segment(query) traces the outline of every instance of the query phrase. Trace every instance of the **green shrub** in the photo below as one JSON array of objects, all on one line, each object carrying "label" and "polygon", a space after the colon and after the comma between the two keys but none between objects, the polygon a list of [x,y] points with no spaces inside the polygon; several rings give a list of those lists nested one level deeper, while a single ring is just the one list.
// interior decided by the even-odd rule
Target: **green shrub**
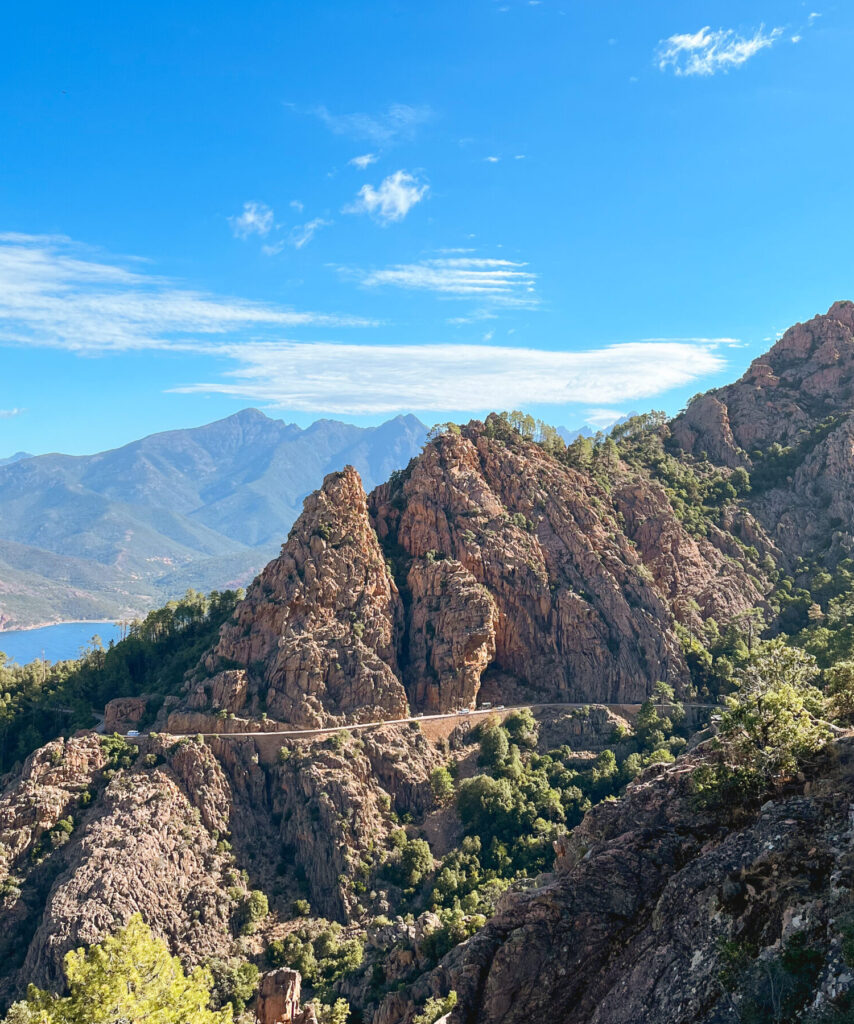
[{"label": "green shrub", "polygon": [[255,928],[258,922],[269,914],[269,906],[267,897],[261,890],[252,890],[245,898],[241,913],[241,933],[250,934]]}]

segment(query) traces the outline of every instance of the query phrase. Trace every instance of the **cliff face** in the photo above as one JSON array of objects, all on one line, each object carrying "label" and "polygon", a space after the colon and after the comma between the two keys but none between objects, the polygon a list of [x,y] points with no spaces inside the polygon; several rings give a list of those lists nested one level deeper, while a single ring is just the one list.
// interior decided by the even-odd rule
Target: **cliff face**
[{"label": "cliff face", "polygon": [[[690,794],[690,760],[648,770],[619,802],[597,805],[560,848],[555,875],[528,893],[507,895],[495,917],[474,937],[448,954],[438,967],[408,990],[388,995],[372,1024],[408,1024],[430,994],[456,991],[460,1000],[449,1022],[476,1021],[480,1024],[520,1024],[534,1020],[558,1020],[567,1024],[708,1024],[742,1020],[749,1001],[786,993],[786,949],[808,949],[812,972],[808,982],[818,1008],[853,988],[854,976],[841,953],[852,875],[850,795],[854,777],[854,746],[849,738],[838,744],[833,756],[801,790],[777,798],[737,822],[719,812],[699,810]],[[742,958],[735,1002],[726,981],[733,957]]]},{"label": "cliff face", "polygon": [[[759,492],[751,500],[750,505],[784,553],[791,558],[810,555],[823,547],[836,530],[830,553],[839,552],[850,544],[849,526],[854,514],[854,426],[850,420],[854,389],[854,302],[837,302],[825,314],[793,327],[766,353],[755,360],[740,381],[697,397],[672,425],[673,438],[684,451],[697,455],[704,451],[716,463],[758,471]],[[775,444],[791,450],[782,454],[774,449]]]},{"label": "cliff face", "polygon": [[[680,685],[686,678],[685,664],[671,628],[672,615],[617,520],[616,510],[605,491],[591,479],[562,465],[531,443],[517,449],[485,435],[481,427],[474,424],[459,434],[447,434],[428,446],[401,485],[386,484],[371,495],[371,508],[381,542],[410,560],[410,576],[432,558],[452,559],[491,595],[496,611],[494,668],[509,674],[545,699],[621,701],[642,698],[658,678]],[[479,590],[470,587],[457,603],[447,602],[452,616],[468,613],[472,602],[482,601]]]},{"label": "cliff face", "polygon": [[116,771],[98,736],[90,735],[45,746],[29,758],[21,776],[0,796],[0,882],[5,882],[2,898],[4,928],[0,942],[0,998],[7,996],[19,979],[56,988],[61,982],[62,957],[71,948],[101,940],[137,912],[190,963],[230,952],[233,905],[228,897],[230,858],[217,850],[217,837],[227,832],[231,790],[215,759],[203,748],[169,750],[158,745],[149,762]]},{"label": "cliff face", "polygon": [[718,528],[699,541],[686,532],[659,485],[616,461],[609,487],[555,459],[531,442],[493,438],[481,423],[434,439],[408,469],[366,497],[353,468],[326,478],[322,489],[310,497],[281,554],[264,570],[206,658],[183,709],[250,716],[264,710],[273,719],[304,727],[392,719],[413,711],[444,711],[474,706],[484,680],[504,680],[489,689],[499,699],[620,702],[643,700],[658,679],[682,688],[688,673],[674,629],[675,621],[696,625],[709,614],[724,621],[763,599],[736,543]]},{"label": "cliff face", "polygon": [[261,764],[252,740],[214,740],[209,744],[166,736],[148,740],[143,754],[130,747],[116,759],[109,742],[93,734],[50,744],[33,754],[0,797],[0,1007],[29,984],[61,989],[63,955],[70,949],[100,941],[138,912],[188,965],[236,955],[250,886],[263,889],[275,914],[288,920],[292,899],[306,896],[317,914],[346,922],[358,900],[352,887],[366,858],[378,857],[397,824],[397,814],[421,813],[433,805],[428,773],[442,761],[440,754],[412,729],[387,726],[372,733],[367,743],[347,737],[292,745],[276,764]]},{"label": "cliff face", "polygon": [[397,652],[401,627],[402,604],[367,514],[366,500],[358,474],[352,467],[327,477],[321,490],[311,495],[280,556],[270,563],[249,589],[232,622],[225,627],[215,649],[204,662],[208,671],[236,663],[250,670],[254,696],[262,695],[269,716],[307,727],[339,721],[372,721],[403,716],[407,710],[406,694],[398,676]]}]

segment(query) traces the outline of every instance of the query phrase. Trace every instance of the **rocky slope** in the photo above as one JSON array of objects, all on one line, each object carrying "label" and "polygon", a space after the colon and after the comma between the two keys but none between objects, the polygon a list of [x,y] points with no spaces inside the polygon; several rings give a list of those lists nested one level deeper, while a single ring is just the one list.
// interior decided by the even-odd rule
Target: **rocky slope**
[{"label": "rocky slope", "polygon": [[[398,814],[419,812],[433,805],[428,774],[441,760],[439,753],[408,729],[388,727],[371,734],[370,740],[292,745],[270,763],[261,762],[252,741],[214,741],[209,745],[164,736],[147,741],[145,754],[89,733],[67,741],[59,740],[35,752],[0,794],[0,904],[4,926],[0,940],[0,1005],[31,982],[53,988],[60,986],[62,957],[68,949],[98,941],[138,912],[190,964],[236,955],[251,885],[268,893],[274,914],[289,920],[291,900],[306,895],[317,914],[346,922],[357,900],[352,884],[365,858],[386,846]],[[379,892],[376,912],[388,908]]]},{"label": "rocky slope", "polygon": [[[840,741],[828,760],[806,783],[767,802],[760,810],[739,815],[699,809],[690,792],[691,760],[648,770],[619,802],[597,805],[559,848],[555,876],[543,876],[535,891],[507,896],[495,917],[477,935],[450,953],[434,972],[421,978],[411,989],[390,994],[374,1017],[374,1024],[408,1024],[429,996],[456,991],[459,1001],[448,1023],[509,1024],[548,1019],[568,1024],[701,1024],[775,1019],[769,1000],[783,1001],[789,986],[806,983],[810,1003],[820,1009],[854,988],[854,972],[842,956],[853,906],[852,791],[854,784],[854,741]],[[797,964],[796,951],[810,950]]]},{"label": "rocky slope", "polygon": [[696,397],[672,426],[674,440],[684,451],[696,455],[705,452],[714,462],[731,467],[745,467],[752,473],[755,494],[749,505],[789,559],[819,555],[832,560],[848,553],[852,542],[850,527],[854,513],[854,427],[851,416],[854,396],[854,302],[836,302],[826,314],[790,328],[769,351],[756,359],[740,381]]},{"label": "rocky slope", "polygon": [[[722,486],[749,473],[750,492],[726,491],[697,527],[679,506],[681,483],[614,446],[581,469],[491,419],[444,432],[389,481],[366,495],[356,468],[330,474],[308,499],[287,540],[163,710],[140,752],[88,733],[46,745],[3,781],[0,807],[0,1009],[29,982],[58,987],[63,952],[101,938],[138,911],[187,963],[248,957],[269,968],[274,943],[304,950],[334,921],[364,944],[365,963],[329,984],[378,1024],[411,1024],[430,998],[457,994],[447,1024],[500,1024],[543,1019],[582,1024],[722,1024],[774,1018],[775,1007],[805,979],[817,1009],[854,989],[854,860],[851,853],[854,744],[849,735],[761,806],[699,805],[690,779],[710,747],[646,769],[615,802],[627,760],[653,750],[632,747],[631,724],[603,707],[538,709],[539,739],[518,721],[491,776],[477,780],[489,753],[476,747],[470,718],[448,733],[388,721],[414,712],[448,710],[481,702],[631,703],[645,699],[659,679],[685,693],[690,679],[682,642],[712,617],[722,626],[766,602],[777,562],[816,552],[830,561],[846,552],[853,512],[847,366],[854,368],[854,305],[837,303],[828,315],[792,329],[739,383],[698,399],[657,438],[658,449],[693,486]],[[534,870],[541,870],[558,822],[577,826],[557,844],[554,870],[537,881],[514,875],[514,836],[473,833],[457,799],[469,779],[479,784],[494,819],[518,816]],[[312,1020],[292,971],[266,973],[258,1006],[263,1019]],[[109,726],[126,728],[147,712],[146,695],[126,690],[106,708]],[[296,739],[271,736],[281,725],[341,727],[335,735]],[[449,902],[419,902],[419,885],[443,876]],[[251,919],[253,889],[267,894],[270,914]],[[375,721],[389,724],[352,735],[346,725]],[[479,903],[493,882],[495,901]]]},{"label": "rocky slope", "polygon": [[[495,695],[541,700],[621,702],[643,700],[658,679],[683,689],[688,673],[674,628],[677,621],[695,625],[709,614],[723,621],[761,601],[761,586],[738,545],[720,529],[696,541],[679,521],[658,484],[617,464],[611,488],[551,457],[530,441],[493,438],[481,423],[436,438],[406,470],[366,497],[354,468],[327,477],[321,490],[310,497],[282,552],[257,579],[205,662],[185,706],[248,715],[262,708],[274,719],[306,726],[395,718],[407,710],[442,711],[475,704],[482,684],[501,678]],[[240,697],[227,704],[212,694],[223,671],[245,671]]]}]

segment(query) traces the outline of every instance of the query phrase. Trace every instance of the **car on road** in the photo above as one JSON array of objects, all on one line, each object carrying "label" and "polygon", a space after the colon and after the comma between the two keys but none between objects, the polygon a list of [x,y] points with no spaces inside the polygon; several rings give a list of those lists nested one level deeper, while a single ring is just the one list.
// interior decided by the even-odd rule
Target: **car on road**
[{"label": "car on road", "polygon": [[137,730],[129,730],[127,733],[127,737],[139,737],[141,733]]}]

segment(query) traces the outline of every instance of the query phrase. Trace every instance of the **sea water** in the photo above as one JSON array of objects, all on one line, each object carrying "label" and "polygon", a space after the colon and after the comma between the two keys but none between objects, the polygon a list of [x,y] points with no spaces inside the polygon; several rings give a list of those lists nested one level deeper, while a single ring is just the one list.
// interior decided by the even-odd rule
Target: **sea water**
[{"label": "sea water", "polygon": [[93,636],[98,635],[106,648],[110,640],[116,641],[120,640],[120,627],[114,622],[67,622],[35,629],[0,631],[0,650],[6,654],[8,659],[22,665],[43,657],[52,662],[80,657],[82,649],[90,647]]}]

